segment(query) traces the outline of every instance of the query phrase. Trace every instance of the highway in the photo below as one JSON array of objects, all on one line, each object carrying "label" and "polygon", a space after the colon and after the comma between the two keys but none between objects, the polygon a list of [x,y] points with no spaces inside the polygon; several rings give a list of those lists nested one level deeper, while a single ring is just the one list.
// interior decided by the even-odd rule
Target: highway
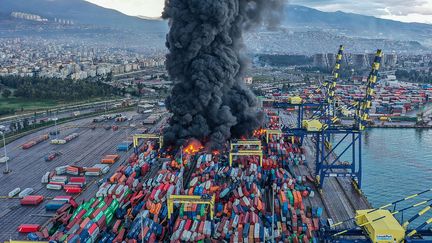
[{"label": "highway", "polygon": [[[32,195],[42,195],[46,197],[52,197],[66,194],[63,190],[57,191],[46,189],[45,185],[41,183],[41,179],[44,174],[49,171],[53,171],[56,167],[66,165],[91,166],[100,162],[100,159],[107,154],[118,154],[122,157],[118,162],[111,167],[107,175],[99,177],[87,177],[88,189],[77,198],[80,200],[92,197],[97,189],[96,181],[111,175],[119,165],[127,159],[133,151],[132,149],[127,152],[118,152],[116,148],[118,144],[125,140],[132,140],[132,135],[137,132],[138,126],[149,114],[138,114],[134,112],[128,112],[122,114],[133,118],[131,122],[116,123],[112,120],[97,124],[106,126],[114,124],[121,126],[118,131],[106,130],[103,128],[97,128],[93,130],[84,126],[93,126],[92,118],[85,119],[67,123],[60,126],[61,132],[59,136],[61,138],[75,132],[79,133],[79,137],[64,145],[53,145],[49,143],[50,140],[45,141],[27,150],[21,149],[20,145],[35,137],[48,133],[51,127],[33,134],[26,136],[7,145],[8,154],[11,159],[9,166],[12,171],[10,174],[0,174],[0,196],[5,196],[12,190],[17,187],[24,189],[31,186],[35,191]],[[46,222],[53,213],[45,211],[44,206],[49,200],[45,200],[40,206],[21,206],[18,199],[8,199],[2,198],[0,201],[0,241],[8,239],[25,239],[26,235],[17,233],[17,228],[20,224],[29,223],[42,224]],[[62,152],[61,156],[50,162],[45,162],[44,158],[47,153],[54,150]],[[166,116],[155,125],[151,126],[146,126],[151,130],[148,132],[158,132],[165,122]],[[4,171],[5,165],[0,164],[0,170]],[[129,123],[137,125],[130,128]],[[82,128],[76,128],[73,126],[82,126]]]}]

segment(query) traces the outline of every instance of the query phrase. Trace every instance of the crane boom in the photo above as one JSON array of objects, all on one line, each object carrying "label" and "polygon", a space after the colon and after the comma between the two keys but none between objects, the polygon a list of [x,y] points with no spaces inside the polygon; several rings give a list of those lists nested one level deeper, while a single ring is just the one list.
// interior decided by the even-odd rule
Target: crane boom
[{"label": "crane boom", "polygon": [[357,106],[356,117],[356,127],[360,130],[364,130],[367,124],[369,119],[369,115],[372,104],[372,100],[375,93],[374,89],[377,81],[377,77],[381,62],[381,60],[383,55],[382,50],[378,49],[375,56],[374,61],[372,65],[372,69],[368,77],[367,82],[365,94],[364,98],[359,102]]}]

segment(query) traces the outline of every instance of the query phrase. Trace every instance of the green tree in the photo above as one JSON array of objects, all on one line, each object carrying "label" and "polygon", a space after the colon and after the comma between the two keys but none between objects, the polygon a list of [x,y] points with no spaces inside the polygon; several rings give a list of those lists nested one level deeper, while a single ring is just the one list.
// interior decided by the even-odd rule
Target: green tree
[{"label": "green tree", "polygon": [[144,88],[144,84],[140,82],[141,83],[137,83],[138,94],[140,94],[142,89]]},{"label": "green tree", "polygon": [[23,127],[24,129],[28,127],[29,125],[29,121],[26,117],[23,121]]},{"label": "green tree", "polygon": [[9,126],[9,130],[11,131],[15,131],[16,127],[16,126],[15,122],[11,122]]},{"label": "green tree", "polygon": [[3,89],[2,96],[5,98],[9,98],[12,93],[9,89],[5,89],[4,91]]}]

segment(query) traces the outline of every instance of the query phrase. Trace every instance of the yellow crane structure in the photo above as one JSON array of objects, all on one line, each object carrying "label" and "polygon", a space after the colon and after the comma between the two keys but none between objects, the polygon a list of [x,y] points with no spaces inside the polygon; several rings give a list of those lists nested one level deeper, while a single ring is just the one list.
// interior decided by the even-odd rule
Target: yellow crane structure
[{"label": "yellow crane structure", "polygon": [[[408,225],[416,219],[424,214],[432,208],[432,198],[418,202],[397,210],[395,205],[410,200],[424,194],[431,192],[432,188],[410,195],[374,209],[357,210],[355,216],[346,220],[331,224],[330,227],[332,229],[345,223],[354,220],[356,224],[356,227],[343,230],[336,233],[332,233],[331,237],[339,237],[345,234],[356,235],[352,233],[357,230],[359,226],[363,232],[359,233],[361,234],[365,233],[372,242],[405,242],[406,238],[412,237],[419,232],[424,233],[423,228],[432,222],[432,218],[428,219],[422,224],[415,229],[407,229]],[[422,205],[427,205],[426,207],[419,211],[412,217],[402,224],[396,219],[394,215],[398,214],[411,209],[421,206]],[[394,210],[388,210],[389,207],[394,207]]]},{"label": "yellow crane structure", "polygon": [[168,219],[170,219],[174,209],[174,205],[175,203],[186,204],[200,204],[209,205],[210,207],[210,218],[213,219],[214,215],[215,200],[215,196],[213,194],[211,197],[207,198],[201,196],[197,196],[193,195],[194,196],[186,195],[170,195],[167,202],[168,208]]},{"label": "yellow crane structure", "polygon": [[231,167],[232,165],[234,155],[235,156],[259,156],[260,160],[260,166],[262,166],[263,157],[263,153],[262,150],[240,150],[238,151],[231,151],[229,154],[229,162]]},{"label": "yellow crane structure", "polygon": [[266,141],[268,144],[270,135],[274,135],[281,136],[283,135],[283,132],[280,130],[276,130],[266,129],[265,131],[266,137]]},{"label": "yellow crane structure", "polygon": [[[231,142],[230,146],[229,161],[231,167],[232,165],[234,155],[235,156],[259,156],[260,160],[260,164],[262,167],[263,154],[262,149],[262,145],[260,140],[241,140],[237,141]],[[240,149],[238,148],[242,146],[243,146],[256,147],[254,148],[244,149]]]},{"label": "yellow crane structure", "polygon": [[[260,140],[238,140],[240,141],[232,142],[230,144],[230,149],[233,150],[234,150],[241,146],[251,146],[249,147],[256,146],[258,151],[262,149],[262,145]],[[254,148],[253,150],[255,150]]]},{"label": "yellow crane structure", "polygon": [[157,139],[159,143],[159,147],[162,148],[163,146],[163,136],[160,136],[156,134],[136,134],[134,135],[133,136],[133,144],[135,153],[138,153],[139,140],[142,139]]}]

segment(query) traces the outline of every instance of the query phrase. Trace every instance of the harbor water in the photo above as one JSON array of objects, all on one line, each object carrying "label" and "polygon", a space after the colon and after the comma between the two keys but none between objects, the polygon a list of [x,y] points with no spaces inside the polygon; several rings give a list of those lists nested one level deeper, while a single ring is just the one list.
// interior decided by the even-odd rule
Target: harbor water
[{"label": "harbor water", "polygon": [[[363,134],[362,140],[363,170],[363,182],[362,189],[365,194],[374,207],[379,207],[394,201],[425,190],[432,188],[432,129],[410,129],[375,128],[366,130]],[[399,210],[414,204],[425,200],[432,199],[432,191],[398,204],[396,210]],[[408,219],[419,211],[427,206],[432,204],[432,200],[419,206],[403,212],[403,221]],[[410,228],[415,227],[424,222],[432,216],[432,208],[429,212],[415,220]],[[349,160],[350,156],[343,156],[343,160]],[[402,213],[400,213],[395,216],[401,220]],[[393,209],[392,206],[387,209]]]}]

